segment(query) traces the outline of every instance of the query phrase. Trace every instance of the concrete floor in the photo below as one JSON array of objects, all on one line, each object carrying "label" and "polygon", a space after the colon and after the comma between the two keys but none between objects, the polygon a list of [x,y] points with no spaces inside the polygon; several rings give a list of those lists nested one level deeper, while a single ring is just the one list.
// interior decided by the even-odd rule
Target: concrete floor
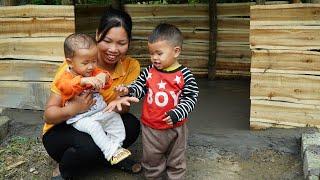
[{"label": "concrete floor", "polygon": [[[250,80],[220,80],[210,81],[206,79],[197,79],[198,84],[200,92],[198,102],[194,111],[190,114],[189,119],[189,130],[191,134],[196,133],[212,135],[216,132],[228,130],[249,130],[250,101],[249,97],[250,91]],[[133,106],[132,110],[138,117],[140,114],[141,102],[138,104]]]},{"label": "concrete floor", "polygon": [[211,134],[216,131],[220,131],[229,129],[238,130],[248,130],[249,128],[250,98],[249,100],[250,92],[250,80],[223,80],[209,81],[205,79],[200,79],[198,82],[200,89],[199,100],[194,112],[191,113],[189,125],[191,133],[198,133]]},{"label": "concrete floor", "polygon": [[[190,169],[194,169],[195,164],[190,162],[199,157],[212,160],[206,161],[200,160],[206,163],[208,162],[214,165],[218,162],[217,157],[225,156],[225,154],[235,154],[245,160],[250,159],[253,153],[266,149],[271,149],[284,155],[299,157],[300,141],[301,134],[307,130],[306,128],[296,129],[270,129],[262,131],[249,131],[250,104],[250,80],[221,80],[209,81],[205,79],[198,79],[200,94],[198,103],[194,111],[190,114],[188,123],[189,131],[188,148]],[[43,111],[38,111],[7,109],[4,113],[13,120],[11,124],[11,135],[19,135],[33,137],[38,137],[41,131],[43,123],[42,117]],[[197,179],[201,176],[201,179],[209,179],[206,177],[217,174],[222,177],[227,172],[225,168],[221,166],[213,168],[219,170],[218,174],[215,170],[211,170],[208,176],[200,175],[203,169],[207,174],[209,170],[206,164],[202,164],[199,168],[189,172],[188,179]],[[141,153],[141,138],[132,146],[133,158],[139,159]],[[117,172],[109,174],[107,179],[114,176],[123,179],[140,179],[141,175],[135,176],[126,175],[121,172]],[[138,116],[140,115],[141,103],[132,106],[132,112]],[[249,176],[255,177],[265,173],[256,171],[258,172]],[[106,177],[103,173],[98,173],[95,177]],[[259,162],[256,164],[253,163],[252,167],[258,166]],[[290,171],[288,177],[295,173]],[[262,166],[261,170],[266,169]],[[243,173],[248,174],[245,170]],[[239,174],[238,170],[235,174]],[[286,166],[293,166],[289,164]]]}]

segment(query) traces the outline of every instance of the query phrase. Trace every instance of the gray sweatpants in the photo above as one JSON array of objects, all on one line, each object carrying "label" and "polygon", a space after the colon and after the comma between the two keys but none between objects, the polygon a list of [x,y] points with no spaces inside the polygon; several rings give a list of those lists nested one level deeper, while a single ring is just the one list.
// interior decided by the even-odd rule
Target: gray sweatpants
[{"label": "gray sweatpants", "polygon": [[182,126],[170,129],[162,130],[158,130],[142,125],[142,142],[143,150],[142,161],[142,165],[145,170],[145,179],[165,179],[161,176],[165,175],[168,176],[165,178],[172,180],[178,180],[185,179],[186,167],[186,155],[187,137],[188,129],[186,124],[183,124]]},{"label": "gray sweatpants", "polygon": [[115,112],[103,112],[103,111],[107,105],[103,99],[103,97],[98,93],[93,93],[93,98],[96,102],[89,110],[83,113],[77,115],[67,120],[66,123],[70,124],[78,130],[82,132],[88,133],[92,138],[96,145],[100,148],[104,155],[107,160],[109,161],[118,148],[121,147],[123,142],[125,138],[125,130],[123,122],[120,115]]},{"label": "gray sweatpants", "polygon": [[92,138],[95,143],[101,150],[108,161],[110,160],[112,156],[122,144],[125,138],[125,130],[123,122],[120,115],[114,111],[110,113],[101,111],[90,116],[82,118],[83,119],[78,120],[71,125],[81,132],[88,133]]}]

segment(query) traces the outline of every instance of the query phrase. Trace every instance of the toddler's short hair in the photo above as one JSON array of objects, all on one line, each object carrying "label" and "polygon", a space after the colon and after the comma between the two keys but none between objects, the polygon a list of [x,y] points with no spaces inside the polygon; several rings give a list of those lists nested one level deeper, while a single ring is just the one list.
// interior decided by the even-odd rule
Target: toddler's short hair
[{"label": "toddler's short hair", "polygon": [[89,49],[93,46],[96,46],[97,44],[94,38],[86,34],[80,33],[75,33],[70,35],[65,39],[64,44],[64,50],[65,58],[72,58],[74,55],[75,51],[76,51],[80,49]]},{"label": "toddler's short hair", "polygon": [[182,33],[181,32],[176,26],[169,24],[165,23],[161,23],[154,29],[148,38],[148,42],[151,43],[155,43],[155,42],[164,40],[168,41],[174,46],[178,46],[182,47],[183,39]]}]

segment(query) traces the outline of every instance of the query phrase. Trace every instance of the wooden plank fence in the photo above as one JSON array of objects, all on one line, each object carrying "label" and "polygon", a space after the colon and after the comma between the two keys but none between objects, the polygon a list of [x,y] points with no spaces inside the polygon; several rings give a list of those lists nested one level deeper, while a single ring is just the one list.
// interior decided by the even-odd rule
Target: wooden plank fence
[{"label": "wooden plank fence", "polygon": [[[171,5],[125,5],[126,11],[132,16],[133,24],[133,40],[130,46],[129,54],[139,60],[142,66],[147,66],[149,63],[149,56],[147,46],[147,37],[155,26],[161,22],[165,22],[173,24],[180,28],[184,36],[183,50],[180,59],[181,63],[191,68],[194,73],[199,76],[206,76],[208,72],[209,36],[209,10],[207,4],[193,4],[191,5],[185,4]],[[217,5],[218,24],[217,41],[217,59],[216,68],[217,76],[250,76],[250,60],[251,56],[249,44],[250,8],[254,3],[227,3]],[[76,31],[94,34],[101,15],[106,7],[102,7],[97,5],[76,5]],[[268,3],[287,3],[283,1],[279,2],[276,1]]]},{"label": "wooden plank fence", "polygon": [[[88,5],[76,6],[76,15],[72,6],[23,5],[25,6],[12,6],[0,7],[0,66],[1,72],[0,99],[2,107],[43,109],[47,97],[49,85],[56,69],[63,59],[63,41],[67,35],[74,32],[76,23],[77,31],[94,34],[102,13],[106,7]],[[208,4],[197,4],[193,5],[126,5],[125,8],[132,17],[134,25],[133,30],[133,39],[129,53],[140,61],[143,67],[150,63],[147,47],[147,36],[156,25],[161,22],[167,22],[177,25],[182,31],[185,37],[182,53],[180,57],[181,63],[191,68],[196,75],[204,76],[208,75],[209,33]],[[251,54],[249,44],[250,5],[254,3],[217,4],[218,22],[217,45],[217,61],[216,66],[217,76],[250,76],[249,71]],[[313,28],[308,33],[316,33]]]},{"label": "wooden plank fence", "polygon": [[251,128],[256,129],[271,127],[300,127],[311,126],[320,127],[320,41],[320,12],[320,4],[292,4],[286,5],[251,6],[250,36],[250,43],[252,51],[251,72],[251,103],[250,124]]},{"label": "wooden plank fence", "polygon": [[75,31],[74,20],[74,10],[73,6],[46,6],[26,5],[24,6],[18,6],[0,7],[0,25],[1,23],[0,33],[0,106],[3,107],[27,109],[35,109],[39,110],[44,108],[48,95],[50,92],[49,87],[55,73],[64,58],[63,51],[63,46],[64,38]]}]

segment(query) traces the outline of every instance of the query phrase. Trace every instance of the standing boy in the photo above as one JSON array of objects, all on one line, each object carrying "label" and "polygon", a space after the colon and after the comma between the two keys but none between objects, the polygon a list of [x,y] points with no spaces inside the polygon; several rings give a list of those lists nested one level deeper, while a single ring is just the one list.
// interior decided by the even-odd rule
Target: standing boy
[{"label": "standing boy", "polygon": [[86,34],[71,34],[65,39],[64,46],[65,57],[69,67],[66,71],[62,73],[55,83],[56,87],[60,90],[62,99],[61,106],[65,106],[70,99],[86,91],[89,91],[93,93],[93,97],[96,102],[88,111],[77,115],[67,120],[66,123],[70,124],[78,130],[89,134],[93,140],[103,153],[106,159],[112,164],[116,164],[130,155],[130,151],[121,147],[122,143],[125,138],[125,131],[123,123],[119,114],[115,112],[106,112],[102,111],[106,108],[106,104],[99,92],[100,89],[109,88],[112,82],[109,73],[97,67],[97,46],[95,40]]},{"label": "standing boy", "polygon": [[164,174],[170,179],[184,179],[186,170],[187,125],[186,124],[188,114],[194,109],[199,93],[197,84],[193,75],[187,67],[180,65],[177,59],[180,54],[183,42],[183,38],[180,30],[172,25],[163,23],[157,26],[148,39],[148,46],[151,58],[152,65],[146,68],[140,75],[135,82],[127,87],[123,86],[116,87],[116,91],[122,96],[127,95],[136,97],[140,99],[147,95],[144,100],[142,114],[142,136],[143,150],[142,165],[145,170],[145,177],[148,179],[162,179]]}]

